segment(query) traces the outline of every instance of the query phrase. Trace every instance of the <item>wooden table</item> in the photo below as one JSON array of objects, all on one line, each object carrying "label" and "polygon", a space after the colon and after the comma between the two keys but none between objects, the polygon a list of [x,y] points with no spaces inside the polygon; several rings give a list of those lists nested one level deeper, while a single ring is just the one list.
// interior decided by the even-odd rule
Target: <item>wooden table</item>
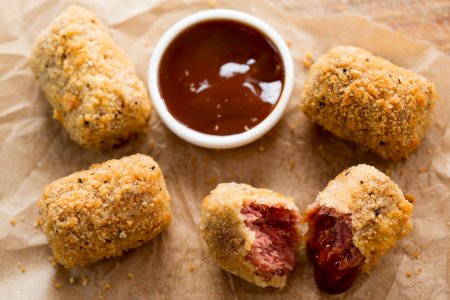
[{"label": "wooden table", "polygon": [[269,0],[287,12],[295,15],[305,17],[323,15],[333,15],[345,13],[357,14],[366,17],[368,17],[379,23],[383,24],[406,36],[416,39],[430,42],[433,46],[449,55],[450,53],[450,0]]}]

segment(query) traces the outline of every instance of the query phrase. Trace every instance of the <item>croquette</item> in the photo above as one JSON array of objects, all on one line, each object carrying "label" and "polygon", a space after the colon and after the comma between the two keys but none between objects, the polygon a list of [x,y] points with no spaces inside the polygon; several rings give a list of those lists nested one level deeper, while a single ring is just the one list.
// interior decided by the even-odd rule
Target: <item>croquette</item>
[{"label": "croquette", "polygon": [[70,138],[85,148],[97,151],[105,151],[130,139],[137,133],[145,131],[150,117],[151,105],[144,84],[137,76],[133,66],[122,50],[117,47],[112,38],[98,19],[92,12],[80,7],[73,5],[56,18],[49,27],[42,31],[36,41],[31,57],[31,67],[47,99],[53,108],[53,116],[61,122],[69,134]]},{"label": "croquette", "polygon": [[326,188],[318,194],[316,201],[308,207],[302,218],[302,222],[307,222],[309,226],[308,232],[304,237],[308,247],[308,253],[313,261],[316,281],[320,288],[330,293],[340,293],[350,288],[357,275],[362,272],[368,272],[388,250],[394,247],[397,241],[407,234],[412,229],[411,217],[413,209],[413,205],[405,199],[400,189],[390,178],[371,166],[361,164],[347,169],[330,182]]},{"label": "croquette", "polygon": [[438,97],[433,83],[413,72],[397,66],[386,60],[376,56],[365,50],[350,46],[333,47],[329,52],[321,57],[312,67],[301,94],[300,106],[303,111],[311,120],[342,139],[357,143],[364,149],[368,149],[386,159],[399,160],[405,157],[418,146],[425,132],[432,122],[432,110]]},{"label": "croquette", "polygon": [[77,172],[53,182],[44,189],[43,194],[38,203],[41,216],[41,225],[53,251],[54,256],[58,263],[68,268],[85,266],[105,258],[120,256],[122,252],[139,246],[147,242],[168,227],[171,221],[170,202],[171,198],[167,190],[164,178],[158,165],[152,158],[141,154],[137,154],[117,160],[110,160],[100,164],[95,164],[88,170]]},{"label": "croquette", "polygon": [[201,234],[206,242],[210,255],[220,267],[229,272],[261,287],[273,286],[282,289],[286,284],[287,276],[291,273],[297,262],[295,252],[301,242],[301,233],[299,227],[301,217],[293,199],[266,189],[257,189],[245,184],[225,183],[217,186],[203,201],[203,206],[201,218]]}]

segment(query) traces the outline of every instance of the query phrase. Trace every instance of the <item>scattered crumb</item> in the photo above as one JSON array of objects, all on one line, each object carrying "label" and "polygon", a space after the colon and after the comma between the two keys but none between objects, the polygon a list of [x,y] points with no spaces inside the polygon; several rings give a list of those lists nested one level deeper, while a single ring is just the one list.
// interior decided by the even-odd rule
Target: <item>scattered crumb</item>
[{"label": "scattered crumb", "polygon": [[411,276],[413,274],[411,272],[407,272],[406,274],[407,276]]},{"label": "scattered crumb", "polygon": [[34,225],[35,228],[39,226],[41,223],[41,219],[40,216]]},{"label": "scattered crumb", "polygon": [[15,226],[16,222],[14,219],[10,219],[10,221],[9,221],[13,227]]},{"label": "scattered crumb", "polygon": [[139,296],[143,294],[143,292],[142,291],[138,291],[137,293]]},{"label": "scattered crumb", "polygon": [[26,270],[25,267],[21,267],[21,272],[24,272]]},{"label": "scattered crumb", "polygon": [[385,173],[387,174],[385,175],[390,175],[391,174],[391,170],[389,169],[387,169]]},{"label": "scattered crumb", "polygon": [[154,146],[154,143],[153,142],[149,142],[149,146],[152,147]]},{"label": "scattered crumb", "polygon": [[109,282],[107,282],[103,285],[102,289],[105,290],[113,288],[112,287]]},{"label": "scattered crumb", "polygon": [[18,266],[20,267],[21,266],[21,262],[18,262]]},{"label": "scattered crumb", "polygon": [[310,59],[308,60],[312,59],[312,52],[310,51],[306,51],[308,52],[304,52],[306,53],[304,54],[306,59]]},{"label": "scattered crumb", "polygon": [[247,131],[249,130],[249,128],[246,124],[246,126],[244,126],[244,130]]},{"label": "scattered crumb", "polygon": [[265,148],[262,146],[258,148],[258,151],[262,152],[265,151]]},{"label": "scattered crumb", "polygon": [[422,270],[420,268],[417,272],[417,273],[419,276]]},{"label": "scattered crumb", "polygon": [[431,154],[431,149],[428,149],[427,152],[429,154]]},{"label": "scattered crumb", "polygon": [[126,238],[127,236],[125,232],[126,231],[122,231],[119,235],[119,238]]},{"label": "scattered crumb", "polygon": [[290,47],[291,47],[292,43],[289,39],[288,41],[286,41],[287,46]]},{"label": "scattered crumb", "polygon": [[418,254],[417,250],[413,255],[413,257],[418,257],[419,252]]},{"label": "scattered crumb", "polygon": [[344,9],[344,6],[342,5],[341,4],[338,8],[341,13]]},{"label": "scattered crumb", "polygon": [[290,166],[292,169],[295,165],[294,161],[292,159],[290,162]]},{"label": "scattered crumb", "polygon": [[216,182],[216,178],[215,177],[211,178],[213,179],[207,180],[207,184],[210,185],[214,184]]},{"label": "scattered crumb", "polygon": [[147,46],[150,44],[148,40],[144,40],[144,45]]},{"label": "scattered crumb", "polygon": [[83,282],[83,286],[86,286],[87,285],[89,280],[87,276],[83,275],[82,274]]},{"label": "scattered crumb", "polygon": [[54,285],[55,289],[59,289],[61,286],[61,284],[56,284]]},{"label": "scattered crumb", "polygon": [[415,196],[413,196],[413,195],[409,193],[405,193],[404,195],[405,199],[412,203],[415,202],[416,198],[415,200]]},{"label": "scattered crumb", "polygon": [[431,195],[434,196],[435,194],[435,192],[431,192]]},{"label": "scattered crumb", "polygon": [[54,283],[55,279],[54,277],[53,277],[51,277],[51,281],[53,281]]},{"label": "scattered crumb", "polygon": [[419,168],[419,173],[427,172],[427,169],[421,168],[420,170]]},{"label": "scattered crumb", "polygon": [[196,268],[195,267],[194,265],[191,265],[189,269],[192,271]]},{"label": "scattered crumb", "polygon": [[309,68],[310,67],[312,63],[311,60],[305,58],[302,62],[304,66]]},{"label": "scattered crumb", "polygon": [[420,189],[423,189],[423,185],[421,183],[419,186]]},{"label": "scattered crumb", "polygon": [[22,216],[19,217],[21,221],[24,221],[24,217]]},{"label": "scattered crumb", "polygon": [[69,280],[70,284],[74,284],[76,282],[76,278],[74,277],[70,277]]},{"label": "scattered crumb", "polygon": [[208,3],[208,4],[210,7],[214,7],[216,3],[216,1],[214,0],[209,0]]},{"label": "scattered crumb", "polygon": [[134,281],[135,275],[131,273],[130,272],[127,276],[127,278],[133,281]]},{"label": "scattered crumb", "polygon": [[306,179],[305,175],[304,177],[303,175],[301,178],[302,181],[305,181]]},{"label": "scattered crumb", "polygon": [[406,173],[406,170],[402,170],[401,173],[402,175]]},{"label": "scattered crumb", "polygon": [[216,125],[214,129],[216,131],[218,131],[219,127],[219,125]]}]

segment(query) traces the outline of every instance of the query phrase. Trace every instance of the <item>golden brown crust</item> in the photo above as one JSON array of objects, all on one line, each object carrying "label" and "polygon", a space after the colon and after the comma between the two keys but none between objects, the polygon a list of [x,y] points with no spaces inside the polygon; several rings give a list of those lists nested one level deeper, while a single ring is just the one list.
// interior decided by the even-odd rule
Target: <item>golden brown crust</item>
[{"label": "golden brown crust", "polygon": [[[202,236],[207,244],[210,255],[220,267],[229,272],[261,287],[274,286],[272,287],[283,288],[286,284],[287,276],[275,276],[270,281],[264,280],[260,276],[256,275],[258,270],[253,264],[246,259],[246,256],[250,251],[255,240],[255,232],[249,229],[244,222],[246,218],[241,212],[244,205],[249,205],[254,202],[259,204],[296,211],[298,214],[298,209],[295,204],[293,199],[266,189],[257,189],[245,184],[229,183],[224,184],[219,184],[203,201],[203,205],[200,228]],[[301,233],[299,227],[293,225],[299,236]]]},{"label": "golden brown crust", "polygon": [[54,118],[59,119],[68,132],[71,138],[85,148],[100,151],[107,150],[127,140],[134,134],[141,131],[145,131],[150,115],[151,105],[145,88],[141,80],[137,76],[133,67],[123,51],[117,47],[112,38],[102,24],[92,12],[80,7],[73,5],[52,22],[50,26],[42,31],[37,40],[30,60],[32,69],[35,74],[46,97],[54,109]]},{"label": "golden brown crust", "polygon": [[77,172],[53,182],[44,189],[42,198],[38,202],[42,221],[41,225],[53,250],[54,256],[58,262],[66,267],[81,267],[95,262],[102,259],[121,255],[123,251],[137,247],[148,241],[168,227],[171,221],[170,202],[170,196],[167,190],[164,178],[158,165],[152,158],[139,154],[117,160],[110,160],[103,163],[93,165],[89,170]]},{"label": "golden brown crust", "polygon": [[370,270],[385,253],[389,249],[395,246],[396,241],[407,235],[412,226],[411,219],[413,205],[405,199],[399,187],[387,176],[373,167],[362,164],[345,170],[329,183],[325,189],[317,195],[316,202],[310,205],[333,208],[339,213],[350,216],[353,236],[353,243],[366,258],[362,268],[362,273]]},{"label": "golden brown crust", "polygon": [[301,95],[300,107],[309,118],[337,136],[346,140],[352,141],[380,155],[386,159],[398,160],[406,156],[419,145],[424,133],[432,122],[431,110],[435,105],[435,100],[438,96],[432,83],[423,77],[410,71],[397,66],[382,58],[374,56],[368,51],[350,46],[339,46],[331,49],[329,53],[325,54],[312,66]]}]

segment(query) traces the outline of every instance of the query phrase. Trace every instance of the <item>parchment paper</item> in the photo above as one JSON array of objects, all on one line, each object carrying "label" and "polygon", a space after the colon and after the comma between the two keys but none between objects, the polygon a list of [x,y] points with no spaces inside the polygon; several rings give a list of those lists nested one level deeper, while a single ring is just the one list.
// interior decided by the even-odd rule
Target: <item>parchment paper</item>
[{"label": "parchment paper", "polygon": [[[295,85],[289,105],[282,119],[270,134],[247,146],[238,149],[217,151],[199,148],[179,139],[164,126],[154,110],[148,132],[121,148],[101,154],[85,150],[70,140],[62,125],[51,117],[52,112],[29,68],[28,58],[37,33],[74,2],[93,10],[108,28],[119,46],[124,49],[136,68],[138,75],[147,84],[147,67],[153,47],[165,31],[178,20],[194,12],[211,8],[207,0],[195,1],[47,1],[41,0],[5,1],[1,2],[0,19],[0,299],[98,299],[102,296],[108,299],[334,299],[447,299],[449,291],[450,246],[449,239],[450,206],[448,202],[450,182],[450,159],[449,96],[450,59],[427,44],[408,39],[360,17],[343,14],[332,18],[296,18],[261,0],[217,1],[215,7],[241,10],[262,18],[277,29],[286,41],[290,41],[295,64]],[[404,192],[412,193],[416,198],[413,216],[414,229],[385,255],[369,275],[360,275],[351,289],[343,294],[332,296],[320,291],[314,282],[312,266],[303,249],[299,251],[300,260],[285,289],[261,288],[227,273],[215,265],[207,254],[206,246],[199,233],[199,223],[202,200],[217,183],[233,181],[271,189],[294,198],[301,211],[314,200],[316,195],[330,181],[345,168],[365,162],[389,174]],[[161,166],[172,197],[173,222],[167,230],[150,242],[117,258],[102,261],[84,268],[70,269],[52,265],[48,259],[52,254],[42,230],[33,226],[39,216],[36,202],[45,186],[54,180],[108,159],[134,154],[141,153],[152,156]],[[333,46],[347,44],[364,48],[397,64],[420,73],[435,83],[440,97],[434,110],[435,120],[419,146],[408,159],[395,164],[358,149],[354,144],[340,140],[310,122],[298,107],[300,92],[308,70],[302,63],[306,51],[312,51],[314,61]],[[83,285],[82,274],[89,278],[87,285]],[[10,225],[9,219],[15,219],[16,227]],[[74,284],[69,283],[69,277],[77,278]],[[135,276],[134,280],[126,278],[129,273]],[[112,289],[102,289],[108,282]],[[416,251],[418,257],[410,258]]]}]

